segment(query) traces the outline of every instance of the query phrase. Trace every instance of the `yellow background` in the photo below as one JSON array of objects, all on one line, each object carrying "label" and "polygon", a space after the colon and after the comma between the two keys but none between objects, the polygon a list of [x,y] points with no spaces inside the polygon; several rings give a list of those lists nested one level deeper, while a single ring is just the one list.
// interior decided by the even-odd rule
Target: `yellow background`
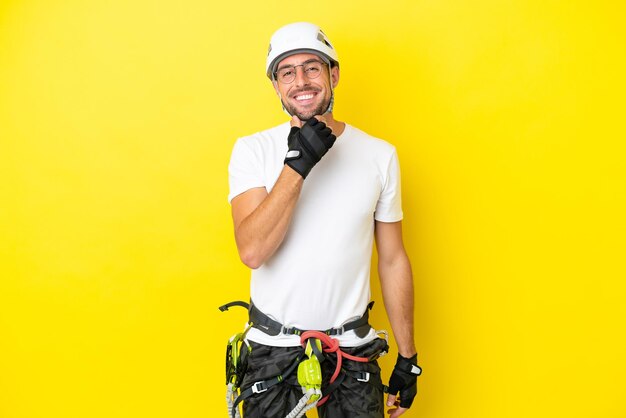
[{"label": "yellow background", "polygon": [[[218,304],[248,297],[248,273],[236,255],[227,196],[227,165],[234,139],[285,121],[263,69],[267,43],[274,29],[291,21],[308,20],[320,23],[340,53],[342,76],[337,92],[336,117],[395,144],[402,164],[406,244],[416,276],[416,340],[424,372],[417,401],[407,417],[452,418],[527,417],[626,417],[625,268],[626,198],[624,106],[626,37],[624,4],[617,1],[398,1],[238,2],[117,0],[105,1],[2,1],[0,9],[0,418],[225,417],[223,373],[225,341],[244,324],[244,311],[219,314]],[[374,324],[388,328],[374,276]],[[382,361],[388,378],[396,351]]]}]

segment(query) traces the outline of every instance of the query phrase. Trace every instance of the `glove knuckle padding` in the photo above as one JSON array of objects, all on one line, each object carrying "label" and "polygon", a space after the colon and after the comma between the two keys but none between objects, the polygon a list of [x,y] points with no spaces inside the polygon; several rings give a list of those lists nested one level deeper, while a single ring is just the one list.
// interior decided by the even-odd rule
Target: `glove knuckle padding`
[{"label": "glove knuckle padding", "polygon": [[320,122],[316,127],[312,127],[306,123],[300,130],[301,141],[303,145],[307,148],[309,152],[313,154],[315,159],[316,157],[318,162],[328,150],[328,148],[322,140],[322,131],[315,128],[322,124]]},{"label": "glove knuckle padding", "polygon": [[327,127],[322,131],[321,132],[321,139],[326,147],[329,149],[332,147],[336,138],[332,133],[331,129]]}]

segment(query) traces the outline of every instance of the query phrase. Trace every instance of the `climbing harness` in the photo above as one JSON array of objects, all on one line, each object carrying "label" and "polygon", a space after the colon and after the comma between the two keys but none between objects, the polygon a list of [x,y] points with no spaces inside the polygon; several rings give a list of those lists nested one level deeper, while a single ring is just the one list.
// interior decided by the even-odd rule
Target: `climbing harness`
[{"label": "climbing harness", "polygon": [[[357,357],[341,351],[338,340],[332,337],[353,329],[358,336],[364,337],[372,329],[368,322],[369,312],[373,305],[373,301],[369,304],[363,316],[338,328],[333,328],[323,331],[307,331],[292,327],[287,327],[272,319],[263,313],[251,303],[236,301],[218,307],[223,312],[234,305],[249,309],[249,322],[243,332],[236,334],[228,340],[226,359],[227,408],[230,418],[242,418],[238,406],[244,400],[283,382],[297,370],[297,380],[302,389],[303,395],[297,404],[285,418],[300,418],[308,411],[325,403],[333,391],[339,387],[345,378],[349,376],[359,381],[372,384],[369,372],[352,371],[342,368],[343,359],[364,363],[373,361],[387,353],[388,349],[387,343],[382,351],[369,357]],[[304,350],[304,356],[298,356],[289,367],[280,374],[272,378],[257,382],[241,392],[240,388],[246,369],[248,356],[252,350],[245,340],[246,333],[253,327],[273,336],[280,333],[300,336],[301,344]],[[322,383],[321,364],[325,359],[324,353],[336,353],[336,367],[327,387],[322,391]],[[388,342],[387,331],[377,331],[377,334],[383,334],[385,342]],[[380,390],[386,391],[387,387],[379,383]]]},{"label": "climbing harness", "polygon": [[[274,320],[262,312],[251,302],[249,309],[250,322],[254,328],[256,328],[271,336],[275,336],[280,334],[301,336],[306,331],[295,327],[288,327]],[[347,331],[353,330],[358,337],[363,338],[368,334],[371,328],[369,324],[369,312],[372,308],[375,302],[371,301],[367,306],[365,313],[359,318],[345,324],[341,327],[328,329],[321,332],[327,335],[332,336],[341,335]],[[243,303],[248,304],[244,302],[238,302]]]}]

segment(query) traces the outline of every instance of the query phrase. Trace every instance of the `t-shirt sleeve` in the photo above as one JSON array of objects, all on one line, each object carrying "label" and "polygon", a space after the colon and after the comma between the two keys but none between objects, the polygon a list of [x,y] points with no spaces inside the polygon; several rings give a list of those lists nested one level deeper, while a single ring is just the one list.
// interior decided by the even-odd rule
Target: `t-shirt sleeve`
[{"label": "t-shirt sleeve", "polygon": [[228,199],[229,203],[238,195],[250,189],[265,186],[261,164],[259,160],[261,157],[259,153],[255,153],[249,142],[243,138],[239,138],[236,142],[233,148],[228,169],[229,175],[229,192]]},{"label": "t-shirt sleeve", "polygon": [[397,222],[403,219],[401,196],[401,183],[399,162],[395,148],[391,155],[386,169],[383,187],[374,214],[374,219],[383,222]]}]

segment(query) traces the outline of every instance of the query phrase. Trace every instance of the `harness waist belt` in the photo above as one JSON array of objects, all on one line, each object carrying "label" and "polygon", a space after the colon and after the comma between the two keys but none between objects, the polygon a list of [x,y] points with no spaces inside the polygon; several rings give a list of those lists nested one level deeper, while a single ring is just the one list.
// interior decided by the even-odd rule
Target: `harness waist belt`
[{"label": "harness waist belt", "polygon": [[[271,336],[275,336],[281,333],[288,335],[295,335],[299,336],[306,331],[295,327],[286,327],[282,324],[274,320],[262,312],[251,302],[249,309],[249,320],[253,327],[258,329]],[[349,322],[338,328],[331,328],[326,330],[320,331],[330,336],[342,335],[345,331],[353,330],[359,338],[364,338],[369,332],[371,328],[368,321],[369,317],[369,310],[371,310],[374,304],[373,301],[368,304],[364,314],[359,318],[353,321]]]}]

